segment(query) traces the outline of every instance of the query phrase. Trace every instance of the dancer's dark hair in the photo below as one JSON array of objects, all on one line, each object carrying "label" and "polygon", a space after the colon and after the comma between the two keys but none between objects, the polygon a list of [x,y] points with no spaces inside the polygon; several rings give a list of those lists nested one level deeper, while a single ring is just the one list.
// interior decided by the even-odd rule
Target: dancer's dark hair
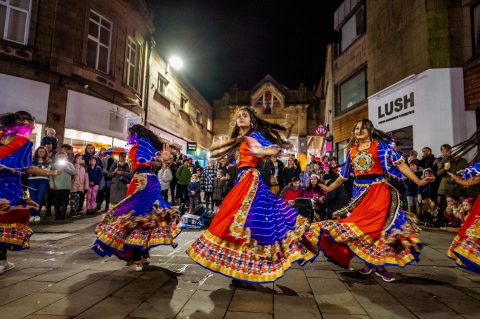
[{"label": "dancer's dark hair", "polygon": [[11,113],[7,113],[0,115],[0,129],[5,131],[7,129],[26,121],[27,122],[34,122],[35,118],[29,113],[25,111],[17,111],[19,112]]},{"label": "dancer's dark hair", "polygon": [[451,152],[450,159],[454,160],[458,160],[467,154],[471,151],[475,149],[475,153],[472,160],[470,161],[469,165],[476,163],[480,160],[480,149],[479,151],[480,143],[480,130],[477,130],[470,138],[462,142],[451,147]]},{"label": "dancer's dark hair", "polygon": [[358,142],[355,136],[355,128],[359,122],[362,126],[362,129],[366,129],[370,132],[370,136],[371,138],[383,143],[392,144],[394,141],[391,135],[388,134],[380,130],[375,128],[372,122],[368,119],[364,118],[355,122],[355,125],[353,126],[352,133],[352,137],[346,147],[347,150],[352,148],[354,144]]},{"label": "dancer's dark hair", "polygon": [[[244,141],[245,137],[256,131],[260,133],[271,142],[283,148],[291,146],[291,145],[287,140],[290,135],[291,127],[286,127],[279,124],[271,123],[258,117],[254,109],[250,107],[242,107],[237,110],[234,118],[235,124],[230,136],[230,140],[220,145],[212,147],[211,152],[211,158],[218,159],[230,153],[240,145]],[[245,111],[249,114],[251,125],[250,129],[245,136],[239,136],[240,130],[236,123],[236,114],[241,111]],[[280,132],[284,133],[286,137],[284,140],[281,136]]]}]

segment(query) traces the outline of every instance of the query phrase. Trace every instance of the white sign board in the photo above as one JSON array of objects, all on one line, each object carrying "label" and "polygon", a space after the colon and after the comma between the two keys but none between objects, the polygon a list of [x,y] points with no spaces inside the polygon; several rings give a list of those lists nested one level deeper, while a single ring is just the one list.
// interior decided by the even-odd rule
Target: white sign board
[{"label": "white sign board", "polygon": [[413,127],[413,148],[420,152],[423,147],[427,146],[431,147],[435,154],[439,154],[441,144],[455,144],[464,140],[476,131],[475,113],[471,111],[465,111],[464,103],[463,70],[460,68],[444,69],[430,69],[420,74],[408,77],[369,97],[368,102],[369,118],[378,129],[388,132],[411,126]]}]

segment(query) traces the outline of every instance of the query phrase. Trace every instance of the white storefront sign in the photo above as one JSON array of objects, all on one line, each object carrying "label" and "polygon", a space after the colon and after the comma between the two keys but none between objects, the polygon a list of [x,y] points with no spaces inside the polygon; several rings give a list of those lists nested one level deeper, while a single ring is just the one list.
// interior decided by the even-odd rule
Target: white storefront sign
[{"label": "white storefront sign", "polygon": [[463,70],[459,68],[430,69],[417,75],[412,75],[369,97],[368,102],[369,118],[378,129],[388,132],[411,126],[413,127],[413,148],[419,152],[425,146],[431,147],[435,154],[439,154],[440,145],[447,143],[452,145],[462,141],[469,137],[476,129],[475,113],[471,111],[465,111],[464,101]]},{"label": "white storefront sign", "polygon": [[187,141],[184,140],[176,136],[156,127],[152,125],[150,125],[150,129],[156,134],[162,138],[166,139],[170,142],[177,144],[181,146],[181,152],[185,154],[187,150]]},{"label": "white storefront sign", "polygon": [[48,104],[50,85],[45,83],[8,75],[4,74],[0,74],[0,95],[1,99],[0,104],[0,113],[14,112],[21,111],[26,111],[33,115],[38,123],[47,123]]},{"label": "white storefront sign", "polygon": [[115,104],[81,93],[69,90],[68,93],[66,113],[65,126],[67,128],[84,132],[88,132],[124,140],[127,135],[127,123],[136,121],[129,121],[130,117],[138,121],[139,115],[134,113]]}]

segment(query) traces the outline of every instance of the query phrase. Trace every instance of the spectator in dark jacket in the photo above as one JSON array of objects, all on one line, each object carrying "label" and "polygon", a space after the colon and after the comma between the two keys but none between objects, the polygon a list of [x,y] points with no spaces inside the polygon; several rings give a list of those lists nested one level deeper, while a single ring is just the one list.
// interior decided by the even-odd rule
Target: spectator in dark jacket
[{"label": "spectator in dark jacket", "polygon": [[270,187],[270,179],[272,175],[274,170],[274,166],[271,160],[268,156],[264,157],[263,157],[261,161],[257,164],[257,168],[264,183],[268,187]]},{"label": "spectator in dark jacket", "polygon": [[178,168],[175,175],[177,179],[177,197],[179,197],[182,203],[186,204],[188,201],[189,195],[188,197],[187,187],[191,179],[192,173],[189,167],[189,162],[187,159],[183,160],[183,164]]},{"label": "spectator in dark jacket", "polygon": [[41,145],[43,146],[48,145],[52,145],[52,149],[51,152],[54,156],[55,155],[58,149],[58,139],[56,136],[56,131],[52,128],[46,128],[46,136],[43,137],[41,141]]},{"label": "spectator in dark jacket", "polygon": [[[344,186],[342,185],[330,192],[323,198],[322,197],[322,202],[327,205],[327,219],[331,219],[334,212],[348,205],[350,198],[350,196]],[[336,180],[336,176],[333,174],[325,174],[323,177],[323,181],[327,187],[330,185]]]},{"label": "spectator in dark jacket", "polygon": [[[418,199],[419,190],[419,186],[411,180],[407,178],[404,179],[405,191],[406,189],[405,195],[407,199],[408,206],[408,210],[415,213],[420,220],[422,214],[421,209],[420,201]],[[421,179],[422,173],[418,168],[418,159],[411,159],[409,165],[410,168],[419,179]]]},{"label": "spectator in dark jacket", "polygon": [[278,159],[276,155],[272,155],[271,158],[274,168],[273,175],[274,176],[277,178],[278,186],[279,184],[280,189],[283,189],[285,185],[284,176],[284,171],[285,165],[282,161]]},{"label": "spectator in dark jacket", "polygon": [[209,160],[206,167],[204,171],[203,183],[204,193],[204,197],[206,204],[206,206],[207,210],[210,205],[211,205],[211,209],[213,212],[214,207],[214,203],[212,198],[213,196],[213,182],[216,176],[216,173],[215,164],[213,160]]},{"label": "spectator in dark jacket", "polygon": [[91,157],[87,168],[87,172],[89,177],[89,188],[87,194],[87,215],[93,215],[97,207],[96,198],[100,183],[103,177],[103,171],[101,167],[97,165],[97,160],[95,157]]},{"label": "spectator in dark jacket", "polygon": [[213,181],[213,195],[212,195],[215,206],[220,206],[220,205],[224,198],[227,192],[227,179],[223,177],[223,171],[221,170],[217,170],[216,177]]},{"label": "spectator in dark jacket", "polygon": [[421,158],[418,162],[418,166],[424,169],[428,168],[432,168],[435,160],[435,156],[432,153],[432,151],[430,147],[424,147],[422,150],[422,160]]},{"label": "spectator in dark jacket", "polygon": [[286,184],[291,182],[294,177],[299,178],[301,170],[300,167],[295,164],[295,158],[292,156],[290,156],[287,161],[287,165],[284,169],[283,178]]},{"label": "spectator in dark jacket", "polygon": [[192,174],[190,183],[188,184],[187,188],[189,199],[189,213],[191,213],[195,212],[198,207],[199,202],[200,198],[200,189],[201,187],[198,176],[197,174]]}]

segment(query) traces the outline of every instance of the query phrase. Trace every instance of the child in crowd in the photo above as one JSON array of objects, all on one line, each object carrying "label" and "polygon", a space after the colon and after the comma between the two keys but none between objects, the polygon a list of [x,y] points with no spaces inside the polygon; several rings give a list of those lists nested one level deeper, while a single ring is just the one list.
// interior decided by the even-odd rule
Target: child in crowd
[{"label": "child in crowd", "polygon": [[86,215],[94,215],[97,205],[96,199],[100,183],[103,177],[103,171],[101,167],[97,163],[97,157],[91,157],[89,161],[89,165],[87,168],[88,177],[89,181],[89,185],[87,195],[87,210]]},{"label": "child in crowd", "polygon": [[187,187],[188,194],[189,198],[189,213],[191,213],[195,212],[198,206],[200,198],[200,182],[197,174],[192,174],[190,182]]},{"label": "child in crowd", "polygon": [[[404,176],[404,184],[406,192],[406,196],[408,205],[408,210],[416,215],[419,221],[422,217],[420,202],[418,197],[419,193],[419,186],[409,179]],[[422,176],[422,171],[418,167],[418,159],[410,159],[409,166],[413,173],[420,179]]]},{"label": "child in crowd", "polygon": [[59,151],[57,154],[56,159],[51,168],[58,171],[58,175],[54,177],[50,177],[50,188],[54,190],[53,197],[54,195],[55,220],[64,220],[66,215],[67,208],[69,200],[69,195],[72,184],[72,178],[76,173],[74,165],[68,161],[68,157],[67,153],[63,151]]},{"label": "child in crowd", "polygon": [[72,217],[79,216],[83,208],[84,207],[80,207],[81,198],[82,194],[88,191],[89,185],[89,181],[87,171],[81,154],[76,154],[74,157],[74,165],[76,174],[75,175],[72,182],[72,186],[70,192],[70,199],[71,213]]},{"label": "child in crowd", "polygon": [[[39,205],[38,209],[30,208],[30,222],[39,222],[41,209],[44,204],[44,198],[47,193],[49,185],[49,178],[46,176],[41,176],[30,174],[28,177],[28,186],[30,198]],[[43,146],[39,146],[36,150],[33,156],[33,166],[44,169],[50,169],[51,164],[51,160],[48,155],[48,150]]]},{"label": "child in crowd", "polygon": [[446,201],[447,199],[447,206],[445,210],[444,216],[448,222],[448,226],[455,227],[460,227],[463,222],[464,222],[465,218],[463,208],[459,201],[455,197],[451,196],[447,196]]},{"label": "child in crowd", "polygon": [[462,205],[464,213],[464,218],[466,219],[472,208],[474,201],[474,199],[472,198],[467,198],[462,201]]},{"label": "child in crowd", "polygon": [[223,172],[222,170],[218,170],[216,174],[216,176],[213,181],[213,193],[212,197],[214,202],[215,207],[219,207],[224,198],[224,197],[227,192],[227,183],[229,181],[225,178],[223,178]]},{"label": "child in crowd", "polygon": [[270,179],[270,191],[274,194],[278,196],[280,192],[280,187],[278,181],[276,177],[272,175]]}]

